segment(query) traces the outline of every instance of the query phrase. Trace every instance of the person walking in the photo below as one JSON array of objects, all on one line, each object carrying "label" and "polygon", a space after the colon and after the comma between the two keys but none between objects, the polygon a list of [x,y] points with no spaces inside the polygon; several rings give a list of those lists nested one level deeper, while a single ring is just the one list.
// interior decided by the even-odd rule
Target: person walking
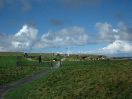
[{"label": "person walking", "polygon": [[42,59],[40,55],[39,58],[39,63],[42,63]]}]

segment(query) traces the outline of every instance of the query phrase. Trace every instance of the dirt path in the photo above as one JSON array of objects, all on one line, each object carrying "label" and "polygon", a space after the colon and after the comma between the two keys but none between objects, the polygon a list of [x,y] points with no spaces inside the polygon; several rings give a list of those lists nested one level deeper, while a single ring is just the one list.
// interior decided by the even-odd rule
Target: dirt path
[{"label": "dirt path", "polygon": [[19,87],[28,83],[31,83],[33,81],[45,76],[51,71],[49,70],[45,71],[43,71],[36,73],[35,73],[24,78],[19,80],[20,81],[17,81],[13,83],[2,86],[0,86],[0,99],[3,99],[4,95],[10,90],[15,89]]},{"label": "dirt path", "polygon": [[[50,70],[46,70],[44,71],[38,72],[28,76],[22,79],[20,79],[20,80],[13,83],[2,86],[1,84],[0,89],[0,99],[4,99],[4,95],[9,91],[13,89],[15,89],[24,85],[32,82],[33,81],[45,76],[48,75],[49,71],[50,73]],[[65,59],[62,59],[60,64],[60,61],[56,62],[53,67],[52,69],[56,69],[59,68],[62,63]]]}]

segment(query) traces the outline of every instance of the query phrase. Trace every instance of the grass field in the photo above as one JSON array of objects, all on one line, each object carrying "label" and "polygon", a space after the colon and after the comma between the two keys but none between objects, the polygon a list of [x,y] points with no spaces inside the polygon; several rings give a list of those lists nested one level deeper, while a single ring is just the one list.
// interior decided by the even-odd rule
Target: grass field
[{"label": "grass field", "polygon": [[104,60],[102,61],[67,61],[63,62],[63,66],[59,69],[49,74],[48,77],[42,78],[39,80],[21,87],[15,90],[13,90],[6,94],[5,99],[132,99],[132,61],[128,60]]},{"label": "grass field", "polygon": [[3,55],[5,56],[0,56],[0,85],[3,85],[9,83],[13,81],[15,81],[19,79],[24,77],[29,74],[40,71],[41,70],[48,69],[50,65],[50,62],[44,62],[41,64],[38,63],[38,61],[30,61],[21,56],[20,55],[18,59],[18,56],[13,55],[12,57],[12,55],[8,56],[9,55]]},{"label": "grass field", "polygon": [[0,56],[23,56],[24,53],[22,52],[0,52]]}]

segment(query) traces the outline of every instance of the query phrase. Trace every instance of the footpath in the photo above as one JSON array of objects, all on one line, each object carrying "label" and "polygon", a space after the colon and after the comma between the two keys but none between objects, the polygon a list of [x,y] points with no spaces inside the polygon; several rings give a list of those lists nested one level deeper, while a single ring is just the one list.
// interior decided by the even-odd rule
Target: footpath
[{"label": "footpath", "polygon": [[[0,99],[4,99],[4,95],[9,91],[15,89],[24,85],[30,83],[35,80],[39,79],[39,78],[47,76],[51,70],[43,70],[43,71],[35,73],[26,77],[19,80],[15,82],[5,85],[1,85],[0,88]],[[54,64],[52,69],[56,69],[60,67],[62,63],[65,59],[61,59],[61,61],[58,61]]]}]

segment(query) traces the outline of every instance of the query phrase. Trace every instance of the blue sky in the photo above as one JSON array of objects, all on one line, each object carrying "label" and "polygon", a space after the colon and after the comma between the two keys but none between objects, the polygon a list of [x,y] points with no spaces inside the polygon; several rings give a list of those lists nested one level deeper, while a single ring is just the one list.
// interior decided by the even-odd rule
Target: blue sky
[{"label": "blue sky", "polygon": [[[131,4],[132,6],[132,0],[0,0],[0,43],[0,51],[20,51],[43,52],[59,52],[57,51],[64,52],[68,46],[71,52],[78,52],[93,53],[100,53],[104,52],[107,54],[117,54],[118,52],[123,53],[132,53],[131,48],[132,50],[132,12],[131,14],[132,9]],[[6,44],[10,47],[5,47]],[[126,44],[125,48],[123,44]]]}]

